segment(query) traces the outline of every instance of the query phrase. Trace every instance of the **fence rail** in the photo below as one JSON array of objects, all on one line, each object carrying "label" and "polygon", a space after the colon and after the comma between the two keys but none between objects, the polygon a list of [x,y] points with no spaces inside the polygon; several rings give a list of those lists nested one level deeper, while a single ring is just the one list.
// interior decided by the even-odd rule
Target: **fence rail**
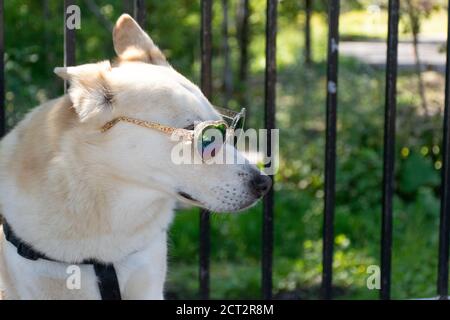
[{"label": "fence rail", "polygon": [[[63,22],[64,30],[64,67],[70,66],[74,66],[76,62],[75,58],[76,44],[75,36],[76,30],[68,27],[67,22],[68,18],[70,14],[69,8],[77,3],[75,0],[64,0],[64,12],[63,16],[64,18]],[[68,89],[69,83],[65,79],[64,87],[66,92]]]},{"label": "fence rail", "polygon": [[381,284],[380,299],[390,299],[391,275],[392,237],[392,223],[393,218],[392,205],[394,189],[395,140],[396,118],[396,99],[397,65],[398,32],[399,12],[399,0],[389,0],[388,17],[387,63],[386,74],[385,118],[384,135],[384,153],[382,207],[381,256]]},{"label": "fence rail", "polygon": [[338,70],[338,54],[339,32],[339,22],[340,0],[330,2],[328,14],[329,25],[328,44],[327,75],[326,123],[325,170],[324,214],[323,233],[323,261],[322,284],[322,297],[325,299],[330,299],[332,294],[332,269],[333,255],[334,231],[335,184],[336,166],[336,132],[337,110],[337,92]]},{"label": "fence rail", "polygon": [[5,103],[5,81],[4,58],[4,1],[0,0],[0,137],[4,136],[6,129],[6,124]]},{"label": "fence rail", "polygon": [[[449,19],[447,27],[447,51],[446,70],[445,99],[443,139],[443,159],[442,176],[441,199],[440,227],[439,230],[439,245],[438,278],[437,290],[440,299],[448,299],[449,265],[449,251],[450,229],[450,44],[448,40],[450,35],[450,19]],[[448,18],[450,18],[450,0],[449,2],[448,9]]]},{"label": "fence rail", "polygon": [[[399,8],[399,0],[389,0],[386,81],[384,143],[382,198],[381,259],[381,299],[390,299],[393,212],[392,203],[394,188],[396,90]],[[326,106],[325,187],[323,231],[323,254],[322,297],[326,299],[332,299],[332,282],[334,233],[336,157],[336,127],[338,102],[337,97],[338,66],[339,21],[340,0],[330,0],[328,13],[329,23],[327,70]],[[439,236],[439,251],[437,292],[440,299],[448,299],[450,216],[450,45],[447,40],[447,52],[443,152],[443,160],[441,194],[441,206]],[[265,83],[265,129],[275,129],[276,83],[276,73],[277,0],[267,0],[266,17],[266,60]],[[274,199],[273,187],[264,199],[262,237],[262,296],[266,299],[272,299],[272,274]],[[210,99],[212,92],[212,28],[213,0],[201,0],[201,87],[205,95]],[[200,215],[199,260],[199,289],[201,298],[208,299],[210,294],[210,227],[209,212],[201,209]],[[69,66],[75,64],[76,35],[74,30],[68,28],[66,24],[69,6],[78,4],[76,0],[64,0],[64,65]],[[0,135],[4,135],[6,126],[5,107],[5,78],[4,59],[0,59]],[[142,0],[123,2],[133,8],[134,16],[144,29],[146,17],[146,2]],[[4,1],[0,0],[0,56],[4,58]],[[309,16],[311,1],[305,0]],[[448,22],[448,37],[450,34],[450,22]],[[269,143],[267,152],[271,152]],[[309,63],[309,53],[306,60]]]}]

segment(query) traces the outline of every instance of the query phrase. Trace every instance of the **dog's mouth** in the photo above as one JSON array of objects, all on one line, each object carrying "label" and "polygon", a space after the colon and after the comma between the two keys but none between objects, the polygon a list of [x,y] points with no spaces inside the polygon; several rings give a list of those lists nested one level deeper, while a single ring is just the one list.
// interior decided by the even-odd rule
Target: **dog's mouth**
[{"label": "dog's mouth", "polygon": [[203,208],[216,212],[240,212],[248,209],[252,207],[258,202],[257,198],[246,201],[241,204],[237,207],[232,207],[234,208],[229,207],[223,208],[215,206],[213,207],[208,206],[196,199],[194,197],[187,193],[182,191],[177,191],[177,195],[179,200],[190,205],[191,205]]},{"label": "dog's mouth", "polygon": [[177,192],[178,196],[183,200],[191,204],[198,206],[202,206],[202,203],[194,198],[190,195],[184,192],[180,191],[181,192]]}]

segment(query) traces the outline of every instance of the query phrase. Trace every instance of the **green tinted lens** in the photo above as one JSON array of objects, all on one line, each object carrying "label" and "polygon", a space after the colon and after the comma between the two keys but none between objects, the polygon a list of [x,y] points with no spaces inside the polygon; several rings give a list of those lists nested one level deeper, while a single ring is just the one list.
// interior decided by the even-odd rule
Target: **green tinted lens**
[{"label": "green tinted lens", "polygon": [[240,117],[235,119],[230,127],[234,129],[234,135],[233,142],[234,146],[236,146],[244,128],[245,116],[237,115]]},{"label": "green tinted lens", "polygon": [[245,118],[246,117],[242,117],[240,118],[239,118],[235,125],[235,128],[233,129],[242,129],[244,128]]},{"label": "green tinted lens", "polygon": [[225,141],[227,128],[225,124],[213,124],[207,126],[203,129],[201,134],[201,138],[199,142],[200,146],[199,145],[199,150],[201,153],[203,158],[209,158],[214,157],[217,151],[221,148]]},{"label": "green tinted lens", "polygon": [[224,124],[218,124],[220,125],[215,125],[215,129],[216,129],[221,133],[223,140],[222,142],[224,142],[226,137],[227,126]]}]

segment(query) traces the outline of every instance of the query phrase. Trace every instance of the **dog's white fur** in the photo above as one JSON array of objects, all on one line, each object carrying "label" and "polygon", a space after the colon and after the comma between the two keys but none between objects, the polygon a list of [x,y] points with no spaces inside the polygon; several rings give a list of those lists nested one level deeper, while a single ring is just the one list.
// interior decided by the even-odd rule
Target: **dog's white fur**
[{"label": "dog's white fur", "polygon": [[[119,60],[112,66],[107,62],[55,69],[57,74],[71,83],[69,94],[37,107],[2,140],[0,147],[0,211],[17,235],[36,249],[57,260],[75,262],[91,258],[115,263],[123,299],[162,299],[166,269],[166,231],[173,217],[173,212],[177,199],[218,211],[236,211],[252,205],[260,197],[251,192],[250,179],[259,171],[251,165],[175,165],[170,157],[174,142],[165,134],[127,123],[119,123],[105,134],[99,130],[106,122],[118,116],[128,116],[182,128],[199,121],[221,119],[198,88],[171,67],[162,53],[129,15],[122,15],[116,23],[113,36],[114,44]],[[18,255],[15,247],[0,234],[0,280],[6,299],[100,299],[93,266],[81,266],[81,290],[70,290],[66,288],[67,264],[42,260],[30,261]],[[191,195],[196,201],[180,198],[179,191]]]}]

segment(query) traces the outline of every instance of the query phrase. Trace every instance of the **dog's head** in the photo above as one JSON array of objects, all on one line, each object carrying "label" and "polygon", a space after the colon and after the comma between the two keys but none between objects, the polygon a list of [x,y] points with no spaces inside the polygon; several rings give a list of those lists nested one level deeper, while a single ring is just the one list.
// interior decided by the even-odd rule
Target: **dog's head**
[{"label": "dog's head", "polygon": [[[180,143],[164,132],[123,121],[116,124],[104,133],[100,129],[110,121],[119,117],[128,117],[177,128],[191,128],[200,122],[222,119],[220,115],[202,93],[199,88],[171,67],[163,54],[150,38],[129,15],[122,15],[117,22],[113,34],[114,47],[119,59],[112,67],[109,62],[103,62],[72,67],[54,69],[57,74],[70,82],[69,95],[84,131],[89,133],[85,142],[95,155],[96,165],[106,168],[112,175],[147,188],[160,191],[174,196],[183,201],[215,211],[236,211],[241,210],[253,204],[267,192],[271,185],[271,179],[262,173],[253,165],[240,161],[244,158],[233,146],[229,145],[222,149],[226,153],[234,153],[235,164],[178,164],[173,161],[173,151],[176,144]],[[193,141],[181,141],[188,144]]]}]

